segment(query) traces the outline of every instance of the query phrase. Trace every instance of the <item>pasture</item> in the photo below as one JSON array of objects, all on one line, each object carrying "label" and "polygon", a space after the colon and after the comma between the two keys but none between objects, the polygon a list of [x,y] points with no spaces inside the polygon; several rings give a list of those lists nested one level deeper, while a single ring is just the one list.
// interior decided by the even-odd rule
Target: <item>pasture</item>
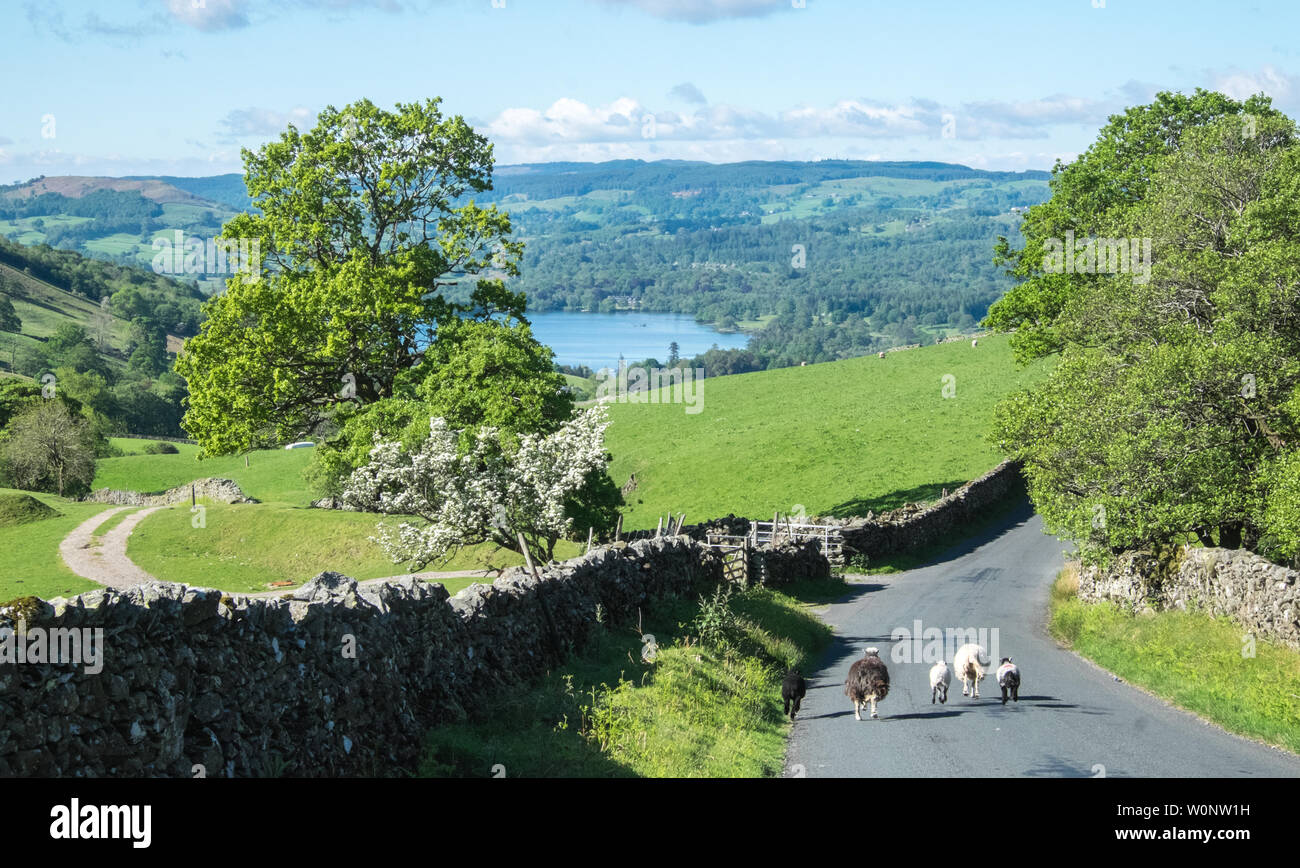
[{"label": "pasture", "polygon": [[810,515],[855,516],[933,499],[994,467],[1003,457],[987,439],[993,407],[1005,394],[1039,380],[1049,369],[1042,363],[1023,369],[1014,366],[1006,337],[981,338],[977,347],[962,341],[835,362],[709,379],[698,384],[700,413],[687,413],[683,403],[611,403],[607,447],[613,456],[610,474],[620,487],[635,473],[638,488],[626,495],[625,528],[654,528],[660,515],[685,512],[689,523],[732,513],[754,518],[803,511]]}]

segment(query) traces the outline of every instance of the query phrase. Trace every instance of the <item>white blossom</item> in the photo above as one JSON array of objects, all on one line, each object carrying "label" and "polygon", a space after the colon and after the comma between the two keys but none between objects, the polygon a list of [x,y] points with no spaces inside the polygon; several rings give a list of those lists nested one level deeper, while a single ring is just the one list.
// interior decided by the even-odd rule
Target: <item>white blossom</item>
[{"label": "white blossom", "polygon": [[450,429],[443,418],[431,418],[429,437],[410,453],[398,442],[376,442],[368,463],[352,473],[342,497],[360,509],[419,519],[403,521],[394,528],[381,523],[377,540],[394,562],[407,561],[414,568],[450,558],[461,546],[492,540],[510,548],[517,548],[516,532],[549,553],[556,540],[570,532],[571,520],[565,515],[564,500],[579,490],[592,472],[604,470],[607,460],[603,435],[609,423],[605,408],[597,406],[577,414],[552,434],[519,436],[517,447],[509,448],[496,428],[484,427],[475,432],[468,450],[460,451],[460,432]]}]

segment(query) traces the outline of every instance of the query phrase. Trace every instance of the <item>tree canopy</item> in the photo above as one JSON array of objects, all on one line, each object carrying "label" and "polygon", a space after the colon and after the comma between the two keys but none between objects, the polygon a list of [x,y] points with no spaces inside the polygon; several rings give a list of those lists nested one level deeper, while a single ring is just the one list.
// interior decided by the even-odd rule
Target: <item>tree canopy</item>
[{"label": "tree canopy", "polygon": [[491,188],[492,146],[460,117],[443,118],[437,98],[384,111],[365,99],[341,109],[325,108],[312,131],[300,133],[294,126],[255,153],[244,150],[245,182],[259,212],[239,215],[224,226],[223,239],[248,239],[259,252],[259,267],[229,279],[226,292],[206,304],[207,319],[199,335],[187,342],[176,369],[189,382],[190,398],[184,424],[207,454],[231,453],[294,439],[316,430],[334,408],[346,402],[370,403],[393,396],[403,374],[420,365],[442,326],[455,319],[523,318],[524,297],[507,291],[499,278],[515,274],[523,245],[511,240],[508,215],[462,198]]},{"label": "tree canopy", "polygon": [[[1200,92],[1192,98],[1163,94],[1153,103],[1116,117],[1080,161],[1058,173],[1060,193],[1033,218],[1024,251],[999,250],[1027,279],[990,312],[990,322],[1004,329],[1018,327],[1016,351],[1026,358],[1059,351],[1059,364],[1043,384],[999,406],[994,436],[1007,451],[1025,461],[1032,497],[1050,526],[1079,540],[1089,556],[1198,539],[1207,544],[1250,548],[1280,559],[1300,554],[1300,460],[1300,181],[1300,147],[1294,122],[1271,109],[1263,97],[1236,104],[1222,95]],[[1150,273],[1042,274],[1045,243],[1055,231],[1149,240],[1153,251]]]}]

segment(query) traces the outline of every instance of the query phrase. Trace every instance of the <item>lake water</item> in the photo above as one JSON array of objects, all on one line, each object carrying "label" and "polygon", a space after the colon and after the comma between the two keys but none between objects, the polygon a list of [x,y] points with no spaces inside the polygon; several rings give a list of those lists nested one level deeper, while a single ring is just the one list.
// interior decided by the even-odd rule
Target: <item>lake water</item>
[{"label": "lake water", "polygon": [[749,336],[742,334],[723,334],[697,322],[689,314],[628,312],[610,313],[550,312],[531,313],[526,314],[532,323],[534,337],[554,350],[556,363],[575,366],[585,365],[596,371],[603,367],[616,367],[620,354],[630,363],[653,357],[665,365],[669,354],[669,344],[677,341],[681,358],[688,359],[706,351],[715,344],[722,349],[745,348]]}]

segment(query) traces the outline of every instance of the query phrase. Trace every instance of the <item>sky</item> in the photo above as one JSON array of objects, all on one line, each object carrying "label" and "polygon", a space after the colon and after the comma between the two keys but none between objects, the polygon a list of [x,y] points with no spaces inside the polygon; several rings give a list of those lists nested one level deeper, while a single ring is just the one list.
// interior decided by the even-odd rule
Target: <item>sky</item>
[{"label": "sky", "polygon": [[0,58],[0,184],[46,175],[208,175],[242,171],[241,151],[276,138],[290,123],[307,130],[320,109],[367,98],[383,107],[441,96],[443,113],[461,116],[493,142],[497,164],[563,160],[690,159],[720,162],[753,159],[828,159],[933,160],[1003,170],[1046,169],[1085,150],[1109,115],[1166,90],[1216,89],[1238,98],[1262,91],[1293,118],[1300,115],[1300,4],[1287,0],[1239,6],[1222,0],[1043,0],[975,2],[839,0],[0,0],[5,49]]}]

